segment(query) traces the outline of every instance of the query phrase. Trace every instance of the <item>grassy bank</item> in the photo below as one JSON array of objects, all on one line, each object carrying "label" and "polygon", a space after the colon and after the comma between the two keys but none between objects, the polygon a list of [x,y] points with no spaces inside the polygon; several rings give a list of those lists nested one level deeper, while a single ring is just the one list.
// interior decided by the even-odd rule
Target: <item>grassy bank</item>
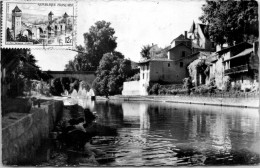
[{"label": "grassy bank", "polygon": [[101,97],[97,96],[97,100],[112,100],[133,101],[153,101],[177,103],[196,104],[206,105],[223,106],[239,107],[244,108],[259,108],[259,98],[255,97],[220,97],[200,96],[185,96],[187,95],[179,96],[174,96],[170,95],[170,96],[167,95],[161,96],[162,95],[156,96],[151,95],[147,96],[127,96],[117,95],[115,96],[109,96],[109,99],[104,98],[106,97]]}]

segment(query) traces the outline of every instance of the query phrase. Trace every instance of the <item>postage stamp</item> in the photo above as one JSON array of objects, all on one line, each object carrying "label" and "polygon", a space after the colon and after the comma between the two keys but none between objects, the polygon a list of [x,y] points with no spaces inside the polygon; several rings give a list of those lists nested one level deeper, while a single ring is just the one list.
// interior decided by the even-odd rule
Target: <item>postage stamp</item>
[{"label": "postage stamp", "polygon": [[75,0],[47,0],[49,1],[41,0],[26,0],[22,1],[18,0],[4,0],[2,6],[2,19],[1,48],[20,48],[53,49],[73,49],[76,45],[76,31],[77,1]]}]

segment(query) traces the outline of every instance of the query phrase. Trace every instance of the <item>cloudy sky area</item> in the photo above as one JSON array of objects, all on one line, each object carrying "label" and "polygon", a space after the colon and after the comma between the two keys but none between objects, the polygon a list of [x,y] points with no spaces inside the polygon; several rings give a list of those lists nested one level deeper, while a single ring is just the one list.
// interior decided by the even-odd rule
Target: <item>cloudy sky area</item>
[{"label": "cloudy sky area", "polygon": [[[118,47],[115,49],[125,55],[125,57],[138,62],[140,58],[140,50],[143,45],[152,44],[158,44],[159,47],[165,47],[169,45],[172,40],[181,34],[186,30],[188,31],[191,26],[193,21],[198,22],[198,17],[201,16],[202,12],[201,8],[205,1],[199,1],[177,0],[173,1],[169,0],[152,1],[144,0],[121,1],[117,0],[91,0],[85,1],[79,0],[78,3],[77,32],[77,44],[84,45],[83,33],[88,32],[89,28],[96,22],[100,20],[111,22],[111,27],[115,28],[115,35],[117,38]],[[64,70],[65,64],[77,54],[73,51],[57,50],[52,51],[48,50],[33,50],[32,52],[35,56],[43,70]]]}]

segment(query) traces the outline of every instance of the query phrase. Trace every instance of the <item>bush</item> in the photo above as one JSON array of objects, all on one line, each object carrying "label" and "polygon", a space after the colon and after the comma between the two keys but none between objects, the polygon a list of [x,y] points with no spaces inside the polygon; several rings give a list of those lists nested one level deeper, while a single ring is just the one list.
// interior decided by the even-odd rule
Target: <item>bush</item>
[{"label": "bush", "polygon": [[157,83],[153,84],[150,84],[148,88],[148,92],[149,94],[153,94],[158,95],[159,93],[160,85]]},{"label": "bush", "polygon": [[231,87],[231,82],[229,77],[226,77],[224,80],[224,89],[222,90],[226,91],[230,91]]},{"label": "bush", "polygon": [[232,88],[231,87],[232,91],[240,91],[241,89],[241,83],[240,82],[236,82]]}]

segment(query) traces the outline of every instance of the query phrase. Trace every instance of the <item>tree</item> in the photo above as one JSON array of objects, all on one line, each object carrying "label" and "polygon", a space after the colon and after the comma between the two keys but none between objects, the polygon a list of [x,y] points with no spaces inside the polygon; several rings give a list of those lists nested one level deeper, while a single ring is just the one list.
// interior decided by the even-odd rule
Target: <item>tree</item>
[{"label": "tree", "polygon": [[142,58],[145,59],[149,59],[150,57],[150,49],[153,47],[149,45],[149,44],[144,46],[143,46],[140,53]]},{"label": "tree", "polygon": [[65,65],[65,71],[91,71],[97,69],[94,67],[93,66],[90,61],[90,56],[86,51],[84,47],[80,45],[81,46],[77,46],[77,49],[78,53],[74,58],[74,59],[69,61],[68,64]]},{"label": "tree", "polygon": [[83,34],[84,38],[85,46],[77,46],[77,49],[78,53],[73,60],[70,60],[65,66],[65,70],[78,71],[96,71],[100,61],[103,55],[106,53],[114,52],[116,47],[117,47],[116,38],[114,35],[115,34],[115,30],[111,27],[110,28],[111,23],[109,22],[103,21],[99,21],[95,23],[95,25],[90,27],[89,32]]},{"label": "tree", "polygon": [[121,94],[123,83],[132,73],[131,70],[131,61],[127,59],[124,59],[123,55],[121,53],[117,52],[111,52],[113,53],[108,53],[103,56],[100,62],[99,66],[97,70],[97,76],[94,82],[93,83],[93,87],[96,92],[97,95],[108,95]]},{"label": "tree", "polygon": [[7,49],[3,49],[1,50],[2,54],[1,63],[2,69],[5,69],[6,73],[6,78],[4,79],[3,80],[5,84],[9,84],[12,86],[11,90],[13,91],[12,96],[16,96],[22,93],[23,90],[25,86],[25,84],[29,84],[30,79],[35,79],[40,80],[43,75],[44,75],[36,64],[36,60],[34,56],[30,53],[30,50],[26,49],[13,49],[11,50]]},{"label": "tree", "polygon": [[207,25],[205,31],[209,33],[210,37],[218,44],[223,45],[221,44],[227,43],[232,46],[234,42],[239,43],[244,41],[253,42],[257,39],[259,34],[258,29],[258,5],[256,1],[237,1],[233,0],[227,1],[210,1],[206,0],[206,4],[204,4],[202,8],[203,14],[199,19]]},{"label": "tree", "polygon": [[99,66],[99,62],[105,53],[109,53],[114,51],[116,49],[117,45],[116,41],[116,37],[114,37],[115,31],[111,26],[110,28],[111,23],[109,22],[103,21],[99,21],[95,23],[95,25],[90,27],[89,32],[84,34],[85,45],[87,53],[89,53],[91,65],[95,68],[96,68]]}]

